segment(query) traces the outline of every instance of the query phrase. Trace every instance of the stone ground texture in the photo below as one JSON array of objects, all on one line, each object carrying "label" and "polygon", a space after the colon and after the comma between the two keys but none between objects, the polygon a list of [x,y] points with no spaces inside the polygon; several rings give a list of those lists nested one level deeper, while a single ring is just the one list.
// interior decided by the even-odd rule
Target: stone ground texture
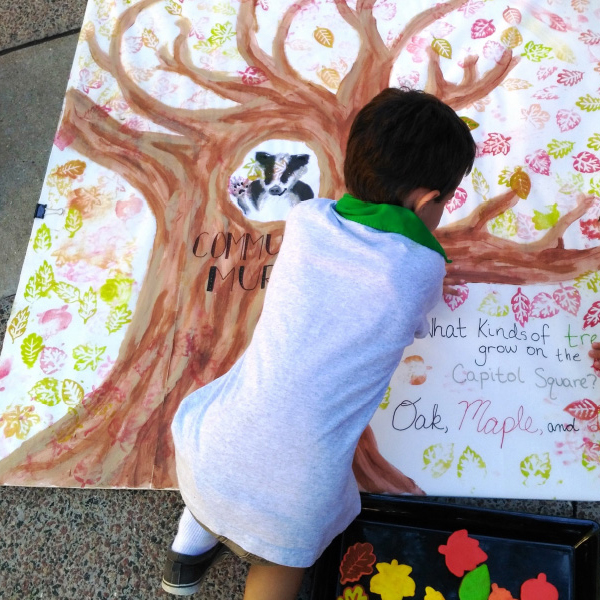
[{"label": "stone ground texture", "polygon": [[[160,590],[160,575],[164,553],[176,530],[178,518],[183,505],[178,493],[166,491],[0,487],[0,599],[23,600],[58,598],[65,600],[107,598],[134,600],[165,599],[171,597]],[[3,339],[32,225],[34,208],[39,196],[77,41],[77,31],[82,21],[86,3],[81,0],[28,0],[10,4],[5,0],[0,6],[0,251],[0,346]],[[432,502],[439,501],[519,512],[600,520],[600,502],[532,501],[526,500],[431,498]],[[209,575],[197,597],[206,600],[236,600],[242,598],[246,565],[229,554]],[[310,572],[305,579],[300,600],[309,600]]]}]

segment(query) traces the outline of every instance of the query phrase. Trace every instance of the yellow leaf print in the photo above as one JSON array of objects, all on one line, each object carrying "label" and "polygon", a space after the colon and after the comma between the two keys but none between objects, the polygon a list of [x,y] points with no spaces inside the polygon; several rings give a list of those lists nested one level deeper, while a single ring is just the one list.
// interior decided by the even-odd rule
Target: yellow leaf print
[{"label": "yellow leaf print", "polygon": [[322,27],[316,27],[313,33],[313,36],[318,43],[324,46],[329,48],[333,47],[334,41],[334,37],[333,33],[329,29]]},{"label": "yellow leaf print", "polygon": [[337,89],[339,87],[341,80],[340,73],[336,70],[331,68],[327,68],[323,67],[318,73],[318,75],[327,86],[333,89]]},{"label": "yellow leaf print", "polygon": [[376,567],[379,573],[372,577],[370,584],[370,591],[381,595],[382,600],[402,600],[406,596],[414,596],[415,590],[415,582],[409,575],[412,571],[412,567],[402,564],[398,564],[398,561],[394,559],[391,563],[377,563]]},{"label": "yellow leaf print", "polygon": [[426,594],[424,598],[424,600],[445,600],[444,596],[439,592],[428,586],[426,586],[425,590]]},{"label": "yellow leaf print", "polygon": [[40,417],[35,412],[34,406],[23,407],[18,405],[13,408],[9,407],[9,410],[0,416],[0,427],[4,425],[4,434],[6,438],[14,436],[18,439],[24,440],[29,432],[32,426],[40,422]]}]

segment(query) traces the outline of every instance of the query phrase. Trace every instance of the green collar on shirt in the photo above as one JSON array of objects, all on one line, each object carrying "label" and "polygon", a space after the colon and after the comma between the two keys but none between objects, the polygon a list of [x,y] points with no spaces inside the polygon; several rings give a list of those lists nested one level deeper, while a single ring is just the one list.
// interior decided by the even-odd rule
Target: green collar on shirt
[{"label": "green collar on shirt", "polygon": [[419,244],[438,252],[448,263],[453,262],[447,258],[444,249],[418,216],[410,210],[399,205],[369,203],[358,199],[347,193],[333,206],[337,213],[344,218],[378,230],[401,234]]}]

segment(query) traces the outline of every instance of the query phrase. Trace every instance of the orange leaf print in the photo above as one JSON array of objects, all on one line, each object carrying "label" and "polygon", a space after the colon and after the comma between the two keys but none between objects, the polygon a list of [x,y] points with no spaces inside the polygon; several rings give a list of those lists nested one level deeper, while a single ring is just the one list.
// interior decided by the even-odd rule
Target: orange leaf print
[{"label": "orange leaf print", "polygon": [[53,174],[59,177],[67,177],[73,179],[75,179],[81,175],[82,175],[86,167],[86,163],[82,161],[78,160],[74,160],[68,162],[63,165],[57,167]]},{"label": "orange leaf print", "polygon": [[337,89],[339,87],[341,80],[339,72],[337,70],[330,68],[322,68],[318,73],[318,75],[327,86],[333,89]]},{"label": "orange leaf print", "polygon": [[313,36],[318,43],[328,48],[332,48],[334,43],[334,36],[332,32],[328,29],[323,27],[316,27],[313,33]]},{"label": "orange leaf print", "polygon": [[526,199],[530,193],[531,187],[531,181],[529,175],[525,172],[518,166],[513,173],[510,178],[510,186],[513,191],[522,199]]},{"label": "orange leaf print", "polygon": [[373,570],[373,566],[376,560],[376,557],[373,552],[373,546],[369,543],[357,543],[352,546],[350,546],[344,556],[340,565],[340,571],[341,577],[340,581],[342,585],[350,582],[359,580],[364,575],[370,575]]}]

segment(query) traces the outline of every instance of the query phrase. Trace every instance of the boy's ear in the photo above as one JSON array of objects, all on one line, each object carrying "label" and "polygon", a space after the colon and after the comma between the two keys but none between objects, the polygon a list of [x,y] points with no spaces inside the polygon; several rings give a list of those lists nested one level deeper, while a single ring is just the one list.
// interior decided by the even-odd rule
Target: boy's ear
[{"label": "boy's ear", "polygon": [[427,210],[430,204],[436,200],[440,195],[440,190],[423,190],[417,197],[414,202],[413,207],[413,211],[417,216],[421,217]]}]

